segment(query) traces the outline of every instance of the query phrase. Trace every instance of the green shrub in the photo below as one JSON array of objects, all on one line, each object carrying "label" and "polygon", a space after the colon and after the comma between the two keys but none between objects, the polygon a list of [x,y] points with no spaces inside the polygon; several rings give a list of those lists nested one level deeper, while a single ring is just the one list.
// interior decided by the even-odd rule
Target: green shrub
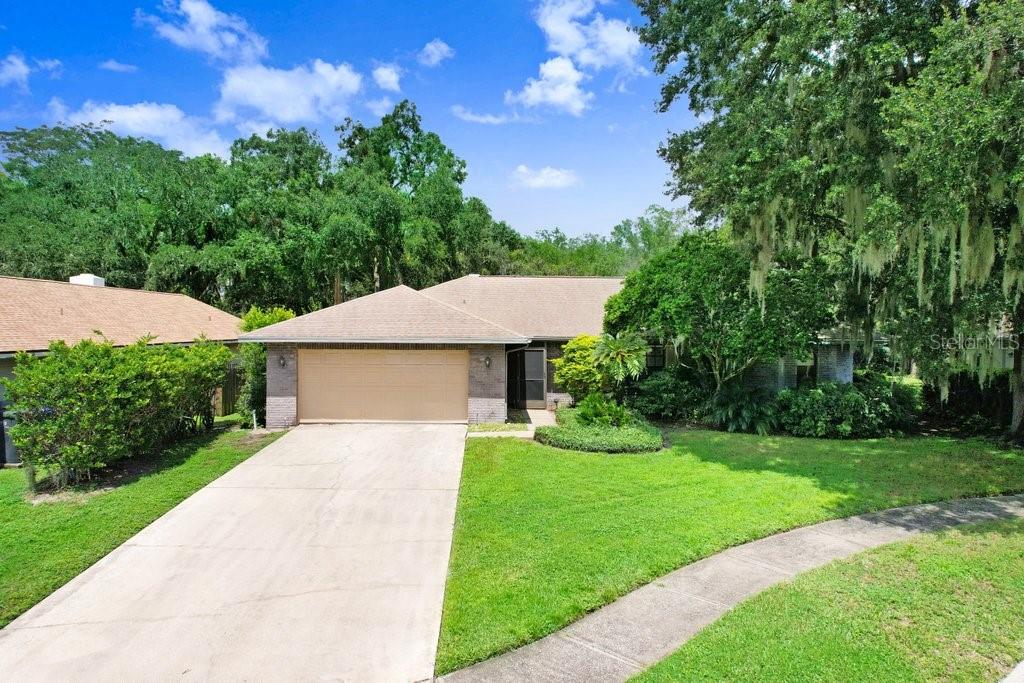
[{"label": "green shrub", "polygon": [[776,416],[780,430],[796,436],[827,438],[847,438],[863,436],[878,436],[882,431],[882,419],[878,412],[872,408],[865,396],[852,385],[832,382],[823,382],[815,387],[783,390],[776,399]]},{"label": "green shrub", "polygon": [[624,400],[631,409],[644,417],[663,420],[684,419],[694,419],[707,405],[709,398],[709,392],[694,382],[681,376],[678,370],[663,370],[652,373],[626,389]]},{"label": "green shrub", "polygon": [[919,419],[922,405],[920,382],[909,378],[894,378],[871,371],[857,371],[853,385],[826,382],[810,388],[791,389],[781,392],[775,401],[775,412],[779,428],[783,431],[796,436],[827,438],[869,438],[913,429]]},{"label": "green shrub", "polygon": [[[254,411],[258,425],[265,425],[266,407],[266,345],[257,343],[240,344],[240,352],[243,368],[243,384],[240,390],[238,404],[244,426],[252,427]],[[295,314],[289,309],[276,307],[264,310],[254,306],[242,317],[241,332],[248,332],[293,318]]]},{"label": "green shrub", "polygon": [[576,409],[564,408],[559,410],[557,415],[558,425],[537,427],[534,439],[541,443],[568,450],[615,453],[648,452],[660,450],[664,444],[661,433],[655,428],[641,421],[635,421],[632,425],[621,427],[614,427],[598,424],[584,424],[579,419]]},{"label": "green shrub", "polygon": [[598,337],[591,335],[579,335],[566,343],[563,349],[563,355],[550,361],[554,367],[554,381],[563,387],[578,402],[588,395],[601,391],[603,387],[602,375],[598,368],[595,352],[595,348],[598,342]]},{"label": "green shrub", "polygon": [[576,418],[583,425],[598,425],[614,427],[621,427],[629,425],[635,421],[628,409],[597,393],[592,393],[580,402],[575,412]]},{"label": "green shrub", "polygon": [[903,432],[913,430],[919,422],[923,408],[923,384],[919,379],[907,376],[892,376],[868,370],[855,372],[854,385],[876,409],[880,413],[884,429]]},{"label": "green shrub", "polygon": [[56,341],[47,356],[37,357],[22,353],[17,357],[14,377],[4,381],[12,408],[18,418],[10,433],[33,482],[36,469],[47,473],[58,488],[88,478],[92,470],[122,459],[147,454],[175,439],[213,424],[213,398],[216,388],[223,383],[231,353],[222,345],[202,342],[187,347],[168,345],[147,345],[145,340],[119,349],[106,342],[83,341],[72,347]]},{"label": "green shrub", "polygon": [[754,432],[761,435],[767,434],[775,429],[776,424],[774,404],[771,398],[761,389],[747,387],[738,382],[724,386],[712,400],[709,406],[709,419],[715,425],[730,432]]}]

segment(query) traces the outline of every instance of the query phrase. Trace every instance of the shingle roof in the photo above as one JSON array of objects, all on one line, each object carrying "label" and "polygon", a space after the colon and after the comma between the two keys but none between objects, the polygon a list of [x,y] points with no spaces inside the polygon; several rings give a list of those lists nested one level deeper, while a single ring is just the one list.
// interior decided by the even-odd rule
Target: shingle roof
[{"label": "shingle roof", "polygon": [[72,343],[88,338],[98,338],[97,331],[118,346],[133,343],[143,337],[153,335],[155,343],[187,343],[201,336],[218,341],[235,341],[239,334],[239,318],[184,295],[107,287],[98,287],[53,281],[8,277],[0,277],[0,353],[45,350],[54,339]]},{"label": "shingle roof", "polygon": [[379,343],[523,343],[528,341],[523,335],[405,286],[397,286],[285,321],[242,335],[241,341],[260,342]]},{"label": "shingle roof", "polygon": [[621,289],[623,278],[589,277],[513,277],[469,275],[422,290],[426,294],[534,339],[569,339],[580,334],[600,334],[603,328],[604,306],[607,299]]}]

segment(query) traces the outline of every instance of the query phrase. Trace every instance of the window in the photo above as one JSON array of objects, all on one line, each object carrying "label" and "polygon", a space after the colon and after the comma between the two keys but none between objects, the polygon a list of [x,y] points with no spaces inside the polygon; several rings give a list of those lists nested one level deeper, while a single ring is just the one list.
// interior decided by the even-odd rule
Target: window
[{"label": "window", "polygon": [[663,369],[665,367],[666,357],[665,347],[662,345],[652,345],[651,348],[646,357],[646,366],[648,371],[654,371]]}]

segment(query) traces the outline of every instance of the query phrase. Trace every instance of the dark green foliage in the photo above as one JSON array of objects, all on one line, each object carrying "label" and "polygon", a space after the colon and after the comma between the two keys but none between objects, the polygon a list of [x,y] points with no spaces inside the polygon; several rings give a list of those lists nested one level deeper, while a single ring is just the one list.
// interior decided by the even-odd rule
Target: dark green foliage
[{"label": "dark green foliage", "polygon": [[628,426],[636,422],[628,409],[607,398],[599,393],[592,393],[584,398],[577,406],[575,416],[579,423],[588,426],[597,426],[620,427]]},{"label": "dark green foliage", "polygon": [[539,442],[552,446],[569,450],[614,453],[647,452],[660,450],[663,445],[663,439],[659,430],[639,420],[628,426],[616,427],[599,424],[584,424],[579,420],[575,409],[563,408],[558,411],[558,425],[537,427],[534,438]]},{"label": "dark green foliage", "polygon": [[828,438],[859,438],[874,437],[912,430],[920,417],[921,403],[920,384],[887,377],[878,373],[858,373],[855,384],[822,383],[815,387],[785,390],[779,394],[775,403],[775,414],[780,430],[796,436]]},{"label": "dark green foliage", "polygon": [[705,408],[710,398],[710,392],[694,381],[683,376],[678,367],[654,372],[626,389],[625,398],[628,406],[639,414],[652,419],[668,420],[681,419],[693,419]]},{"label": "dark green foliage", "polygon": [[61,280],[83,271],[103,275],[110,285],[184,293],[235,313],[279,305],[303,313],[402,283],[418,289],[469,273],[512,274],[620,275],[666,247],[684,227],[686,215],[653,207],[642,217],[616,225],[613,236],[568,238],[556,229],[527,238],[493,217],[484,201],[464,194],[465,162],[423,125],[413,103],[403,101],[375,127],[348,120],[340,127],[340,155],[334,157],[315,131],[276,129],[234,141],[228,162],[209,156],[187,159],[150,141],[119,136],[92,125],[0,131],[0,274]]},{"label": "dark green foliage", "polygon": [[[254,412],[257,425],[266,425],[266,365],[267,357],[265,344],[248,343],[240,345],[240,354],[242,359],[244,376],[238,403],[244,426],[252,427]],[[278,307],[265,310],[253,307],[242,317],[241,332],[249,332],[279,322],[293,318],[295,314],[290,310]]]},{"label": "dark green foliage", "polygon": [[890,376],[879,372],[860,370],[854,374],[854,387],[864,395],[869,404],[874,406],[881,415],[885,430],[893,432],[907,432],[915,429],[921,417],[923,406],[923,394],[921,381],[914,378]]},{"label": "dark green foliage", "polygon": [[[804,253],[832,254],[847,265],[843,316],[868,329],[904,322],[902,358],[912,359],[923,377],[940,384],[959,371],[975,372],[983,382],[994,366],[992,354],[927,343],[933,334],[988,335],[1009,329],[1018,336],[1024,328],[1024,130],[1024,0],[928,0],[837,3],[832,0],[711,2],[704,0],[636,0],[647,21],[637,32],[652,52],[655,72],[663,74],[662,111],[685,102],[699,124],[670,136],[659,152],[672,168],[674,193],[688,198],[699,225],[727,225],[733,238],[752,247],[753,283],[759,286],[781,248],[799,247]],[[1018,400],[1010,429],[1024,431],[1024,400]],[[1018,398],[1024,394],[1024,367],[1015,369],[1013,381]]]},{"label": "dark green foliage", "polygon": [[776,415],[780,430],[795,436],[830,438],[868,437],[880,435],[884,429],[880,414],[868,402],[863,394],[851,385],[832,382],[826,382],[810,388],[791,389],[781,392],[776,401]]},{"label": "dark green foliage", "polygon": [[983,434],[1004,431],[1009,422],[1013,399],[1010,389],[1010,374],[1007,370],[993,373],[984,386],[973,373],[963,372],[949,377],[948,397],[943,401],[941,388],[926,384],[923,389],[923,418],[929,425],[965,434]]},{"label": "dark green foliage", "polygon": [[4,380],[11,409],[17,413],[17,421],[10,433],[32,478],[35,470],[48,474],[58,488],[89,477],[91,470],[119,460],[149,454],[184,435],[213,425],[213,392],[223,381],[231,354],[224,345],[200,342],[188,347],[168,345],[147,345],[144,340],[124,348],[87,340],[71,346],[55,341],[46,357],[35,357],[22,353],[17,358],[14,378]]},{"label": "dark green foliage", "polygon": [[720,232],[687,232],[672,249],[657,256],[626,277],[623,289],[606,302],[605,328],[610,332],[633,331],[675,343],[682,353],[681,362],[718,389],[738,377],[760,360],[805,355],[818,331],[834,323],[836,289],[823,265],[818,260],[793,258],[780,263],[767,279],[763,304],[750,292],[750,259]]},{"label": "dark green foliage", "polygon": [[752,432],[762,435],[770,433],[776,426],[775,412],[772,399],[761,389],[747,387],[738,382],[731,382],[716,393],[709,406],[709,420],[720,428],[730,432]]}]

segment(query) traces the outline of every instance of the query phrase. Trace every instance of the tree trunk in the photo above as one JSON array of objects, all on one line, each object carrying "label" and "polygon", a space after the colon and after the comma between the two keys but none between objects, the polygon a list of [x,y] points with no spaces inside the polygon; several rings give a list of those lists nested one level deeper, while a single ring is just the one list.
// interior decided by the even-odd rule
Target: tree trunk
[{"label": "tree trunk", "polygon": [[1012,438],[1018,439],[1022,437],[1022,425],[1024,425],[1024,331],[1016,333],[1015,339],[1016,345],[1014,349],[1013,368],[1010,380],[1010,386],[1012,394],[1012,411],[1010,423],[1009,434]]},{"label": "tree trunk", "polygon": [[333,300],[334,306],[343,302],[342,296],[341,277],[340,272],[336,271],[334,275],[333,284]]}]

